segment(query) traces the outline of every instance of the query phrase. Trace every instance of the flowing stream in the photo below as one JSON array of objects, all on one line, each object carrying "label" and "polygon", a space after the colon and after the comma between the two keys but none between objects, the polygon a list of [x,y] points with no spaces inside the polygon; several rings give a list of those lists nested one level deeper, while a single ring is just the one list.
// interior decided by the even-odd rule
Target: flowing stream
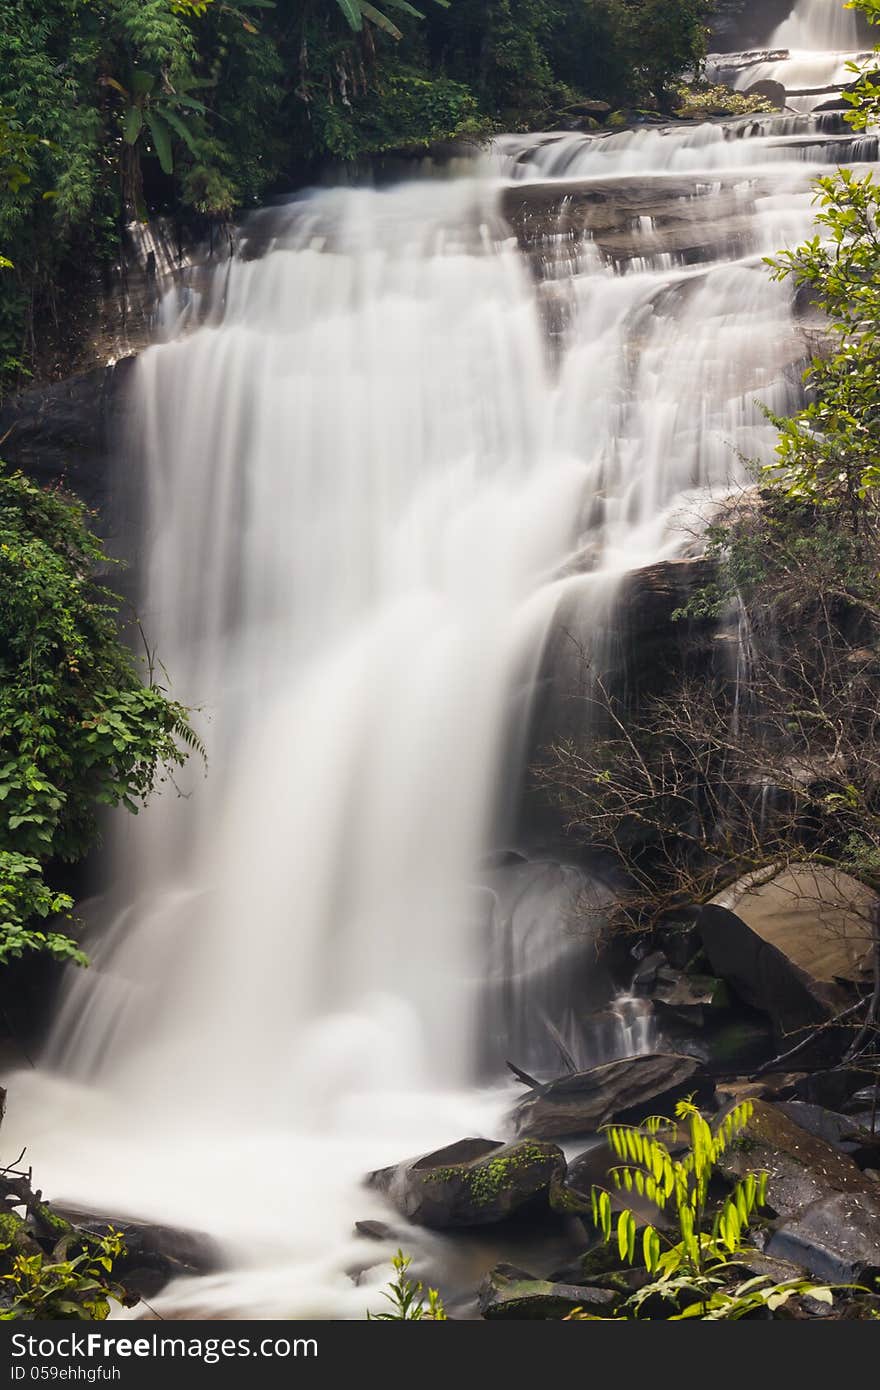
[{"label": "flowing stream", "polygon": [[[833,164],[875,159],[874,137],[852,137],[839,115],[798,113],[609,135],[508,136],[453,176],[418,179],[392,188],[316,190],[256,216],[244,227],[237,255],[200,288],[166,300],[160,339],[136,365],[129,470],[144,478],[145,625],[181,699],[194,704],[211,759],[206,777],[194,761],[146,814],[113,825],[113,880],[95,908],[94,966],[71,981],[39,1069],[12,1075],[4,1154],[26,1142],[39,1183],[55,1199],[207,1232],[223,1245],[225,1271],[167,1289],[156,1304],[166,1316],[361,1316],[387,1275],[387,1249],[355,1239],[353,1221],[388,1214],[359,1181],[365,1171],[473,1133],[499,1135],[515,1089],[503,1079],[503,1057],[549,1069],[547,1017],[584,1063],[595,1060],[572,994],[593,948],[584,895],[600,915],[611,889],[576,866],[556,863],[524,843],[514,814],[536,679],[561,614],[589,633],[614,629],[617,591],[628,572],[686,554],[708,502],[744,480],[741,456],[769,458],[774,436],[758,402],[782,413],[797,406],[810,328],[795,321],[790,288],[772,283],[760,258],[804,238],[811,227],[810,179]],[[832,0],[808,0],[770,42],[816,48],[851,41]],[[650,1047],[650,1022],[628,997],[605,1012],[620,1025],[605,1053]],[[603,213],[580,227],[573,210],[585,189]],[[442,1240],[414,1232],[409,1245],[442,1260]]]}]

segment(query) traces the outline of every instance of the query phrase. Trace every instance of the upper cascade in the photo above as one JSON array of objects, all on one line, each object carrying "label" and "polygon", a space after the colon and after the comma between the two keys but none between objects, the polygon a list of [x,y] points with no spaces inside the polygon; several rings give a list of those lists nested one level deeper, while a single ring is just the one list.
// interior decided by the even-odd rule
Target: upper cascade
[{"label": "upper cascade", "polygon": [[859,47],[858,21],[854,12],[844,7],[842,0],[798,0],[790,16],[777,28],[771,39],[771,47],[798,50],[833,52],[852,51]]},{"label": "upper cascade", "polygon": [[843,0],[798,0],[791,13],[769,37],[767,48],[760,51],[712,55],[706,68],[710,79],[746,92],[756,89],[768,96],[773,88],[784,88],[784,103],[786,111],[802,113],[842,107],[841,93],[853,82],[853,62],[863,66],[873,61],[873,53],[863,41],[863,26],[855,12],[844,7]]}]

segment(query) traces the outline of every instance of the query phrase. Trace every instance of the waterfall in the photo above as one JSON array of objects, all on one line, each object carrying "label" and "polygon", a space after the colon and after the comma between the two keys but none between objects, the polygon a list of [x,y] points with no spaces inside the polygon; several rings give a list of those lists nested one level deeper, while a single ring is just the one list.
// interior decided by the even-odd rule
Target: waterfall
[{"label": "waterfall", "polygon": [[[709,56],[706,72],[710,79],[747,91],[757,84],[771,83],[783,89],[786,112],[808,113],[818,108],[845,109],[840,93],[854,81],[853,64],[868,71],[877,64],[872,50],[865,52],[861,42],[861,30],[864,26],[853,11],[845,8],[842,0],[798,0],[790,16],[770,35],[768,52]],[[757,89],[767,95],[767,87]]]},{"label": "waterfall", "polygon": [[[164,304],[161,339],[136,364],[127,473],[143,481],[144,624],[179,698],[193,705],[211,757],[206,776],[194,762],[144,815],[113,822],[112,881],[94,912],[93,968],[74,977],[39,1072],[10,1076],[6,1147],[26,1142],[41,1186],[56,1199],[209,1232],[224,1246],[225,1272],[168,1290],[159,1305],[177,1316],[362,1316],[368,1297],[346,1274],[364,1255],[350,1233],[354,1219],[387,1214],[359,1182],[365,1171],[470,1134],[498,1135],[512,1097],[501,1070],[511,1047],[549,1066],[544,1020],[578,1052],[585,1002],[609,1007],[616,1049],[649,1046],[649,1019],[640,1001],[577,994],[596,953],[580,904],[604,911],[609,890],[579,867],[490,856],[516,844],[515,802],[535,686],[550,635],[562,629],[597,645],[614,634],[620,585],[631,570],[685,555],[717,498],[748,481],[741,458],[769,459],[775,435],[760,405],[782,414],[797,407],[806,346],[786,286],[770,282],[760,257],[804,238],[812,227],[811,178],[840,158],[838,127],[807,116],[593,136],[507,136],[463,175],[390,187],[317,190],[255,216],[244,227],[237,255]],[[578,225],[577,192],[590,184],[589,220]],[[845,145],[850,158],[875,158],[868,143]]]},{"label": "waterfall", "polygon": [[843,0],[797,0],[791,15],[779,27],[772,36],[771,47],[800,50],[851,51],[858,47],[858,26],[855,12],[844,7]]}]

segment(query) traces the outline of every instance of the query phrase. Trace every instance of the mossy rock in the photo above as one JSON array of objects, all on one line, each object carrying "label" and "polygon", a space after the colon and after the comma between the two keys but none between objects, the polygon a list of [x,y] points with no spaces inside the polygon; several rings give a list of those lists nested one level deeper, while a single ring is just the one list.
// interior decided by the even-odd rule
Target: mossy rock
[{"label": "mossy rock", "polygon": [[619,1300],[619,1294],[613,1290],[573,1286],[537,1279],[523,1271],[507,1265],[498,1265],[486,1277],[479,1291],[479,1305],[483,1317],[489,1320],[561,1320],[578,1308],[601,1316],[608,1314]]},{"label": "mossy rock", "polygon": [[467,1139],[433,1153],[369,1175],[367,1183],[381,1191],[413,1223],[437,1229],[486,1225],[501,1221],[526,1204],[539,1199],[548,1201],[551,1185],[560,1184],[566,1171],[563,1153],[555,1144],[529,1140],[506,1145],[498,1141]]},{"label": "mossy rock", "polygon": [[0,1265],[4,1270],[9,1268],[16,1255],[31,1255],[43,1253],[27,1223],[19,1214],[13,1211],[5,1210],[0,1213],[0,1249]]}]

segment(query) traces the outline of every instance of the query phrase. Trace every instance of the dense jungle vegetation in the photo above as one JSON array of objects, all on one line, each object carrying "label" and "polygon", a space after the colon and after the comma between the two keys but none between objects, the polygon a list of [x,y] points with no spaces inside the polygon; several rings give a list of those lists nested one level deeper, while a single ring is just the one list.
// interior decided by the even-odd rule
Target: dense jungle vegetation
[{"label": "dense jungle vegetation", "polygon": [[506,129],[552,126],[566,109],[586,97],[618,105],[662,105],[675,77],[700,65],[712,0],[426,0],[424,14],[404,0],[388,0],[384,11],[361,0],[43,0],[0,0],[0,250],[8,263],[0,289],[0,390],[33,369],[56,321],[71,321],[118,252],[122,225],[158,212],[171,213],[198,231],[310,176],[327,159],[350,161],[365,155]]}]

